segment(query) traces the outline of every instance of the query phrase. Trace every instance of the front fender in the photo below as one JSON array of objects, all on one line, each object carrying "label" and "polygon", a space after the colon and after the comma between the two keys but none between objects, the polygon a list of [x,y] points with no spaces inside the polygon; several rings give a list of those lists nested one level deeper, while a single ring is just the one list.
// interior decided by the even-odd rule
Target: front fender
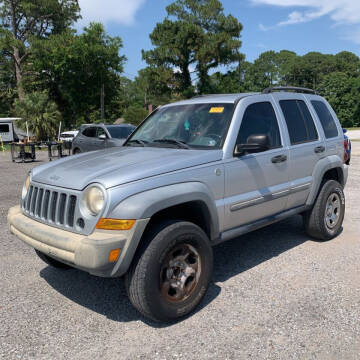
[{"label": "front fender", "polygon": [[160,211],[170,207],[192,201],[201,201],[206,207],[210,215],[211,238],[216,239],[219,235],[219,220],[214,198],[209,189],[206,185],[200,182],[188,182],[170,185],[149,190],[133,195],[125,199],[116,206],[110,213],[108,217],[120,219],[145,219],[150,218],[155,214]]}]

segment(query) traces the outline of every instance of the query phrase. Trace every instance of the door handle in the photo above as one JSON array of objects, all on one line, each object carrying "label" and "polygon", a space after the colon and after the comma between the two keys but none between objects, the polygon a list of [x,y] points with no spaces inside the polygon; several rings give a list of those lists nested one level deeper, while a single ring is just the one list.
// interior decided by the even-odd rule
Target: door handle
[{"label": "door handle", "polygon": [[314,151],[316,153],[321,153],[325,151],[325,147],[323,146],[319,146],[315,148]]},{"label": "door handle", "polygon": [[279,163],[287,161],[287,156],[285,155],[280,155],[276,156],[271,159],[272,163]]}]

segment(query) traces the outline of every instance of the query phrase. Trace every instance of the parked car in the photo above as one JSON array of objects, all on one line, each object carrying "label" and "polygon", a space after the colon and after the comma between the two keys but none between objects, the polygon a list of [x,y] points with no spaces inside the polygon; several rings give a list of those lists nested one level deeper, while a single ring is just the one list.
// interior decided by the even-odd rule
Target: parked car
[{"label": "parked car", "polygon": [[136,127],[130,124],[111,125],[99,124],[90,124],[81,126],[78,134],[73,141],[72,146],[72,150],[73,154],[75,154],[107,148],[119,146],[122,146],[128,136],[133,132]]},{"label": "parked car", "polygon": [[268,89],[261,93],[252,93],[203,96],[163,106],[150,115],[134,132],[122,147],[63,159],[34,168],[24,184],[20,206],[10,209],[8,216],[10,231],[36,250],[39,257],[51,266],[59,268],[77,268],[98,276],[109,277],[124,276],[130,302],[145,316],[158,321],[173,321],[191,312],[199,303],[205,294],[212,276],[213,262],[212,246],[296,214],[302,214],[306,232],[315,239],[328,240],[337,236],[341,231],[345,210],[345,199],[343,189],[347,181],[348,167],[344,162],[344,137],[338,118],[326,100],[311,90],[285,87]]},{"label": "parked car", "polygon": [[346,134],[347,130],[345,129],[343,129],[344,135],[344,139],[345,155],[344,153],[345,159],[345,163],[348,165],[350,165],[351,155],[351,143],[350,139]]},{"label": "parked car", "polygon": [[79,131],[75,130],[76,131],[66,131],[61,133],[60,136],[60,141],[65,142],[72,142],[77,135],[78,135]]}]

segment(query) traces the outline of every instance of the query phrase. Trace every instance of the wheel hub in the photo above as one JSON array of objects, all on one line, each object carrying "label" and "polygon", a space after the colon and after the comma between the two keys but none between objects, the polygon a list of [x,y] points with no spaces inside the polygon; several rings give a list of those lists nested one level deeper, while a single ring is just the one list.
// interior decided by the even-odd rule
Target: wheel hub
[{"label": "wheel hub", "polygon": [[338,224],[340,216],[341,210],[341,203],[339,195],[336,193],[332,193],[328,198],[326,203],[325,212],[325,222],[326,226],[330,229],[332,229]]},{"label": "wheel hub", "polygon": [[196,249],[192,246],[188,244],[182,244],[177,246],[170,251],[165,258],[162,264],[160,274],[160,287],[162,296],[169,301],[174,302],[179,302],[183,301],[191,295],[197,284],[201,273],[201,259]]}]

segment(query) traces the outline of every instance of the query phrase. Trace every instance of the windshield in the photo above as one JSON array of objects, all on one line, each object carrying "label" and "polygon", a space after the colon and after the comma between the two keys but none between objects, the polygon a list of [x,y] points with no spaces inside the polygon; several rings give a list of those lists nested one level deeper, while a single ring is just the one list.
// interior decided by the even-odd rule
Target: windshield
[{"label": "windshield", "polygon": [[218,149],[222,147],[225,139],[232,116],[234,105],[233,103],[209,103],[205,104],[178,105],[161,108],[151,115],[133,134],[126,145],[140,144],[148,146],[155,146],[167,144],[173,146],[177,144],[184,144],[188,147],[211,149]]},{"label": "windshield", "polygon": [[61,136],[63,138],[71,138],[75,137],[75,134],[62,133]]},{"label": "windshield", "polygon": [[136,127],[114,126],[108,126],[107,129],[109,132],[112,138],[126,139],[133,131],[135,128]]}]

